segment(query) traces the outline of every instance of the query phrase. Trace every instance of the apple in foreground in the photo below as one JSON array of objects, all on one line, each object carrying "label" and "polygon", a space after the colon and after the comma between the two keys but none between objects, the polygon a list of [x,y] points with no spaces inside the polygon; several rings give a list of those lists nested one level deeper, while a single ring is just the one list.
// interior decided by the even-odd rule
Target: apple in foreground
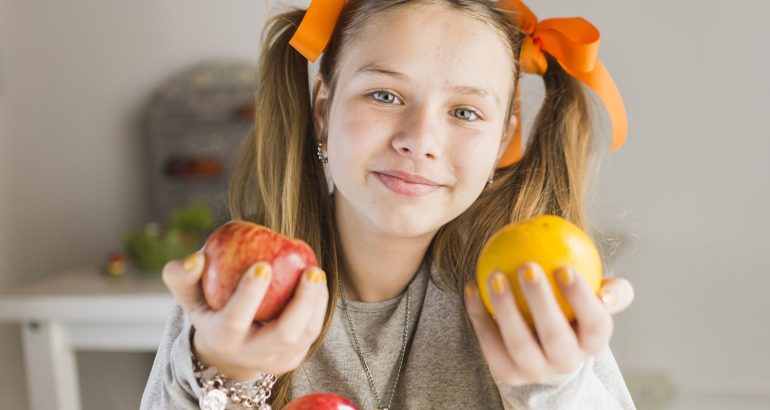
[{"label": "apple in foreground", "polygon": [[350,400],[343,396],[332,393],[312,393],[295,399],[288,403],[282,410],[358,410],[358,407]]},{"label": "apple in foreground", "polygon": [[291,299],[305,269],[312,266],[317,266],[316,256],[312,248],[302,240],[287,237],[258,224],[240,220],[232,220],[222,225],[209,235],[202,248],[206,263],[201,284],[204,297],[211,308],[216,311],[223,308],[237,287],[242,276],[252,264],[262,261],[269,263],[273,272],[269,288],[260,306],[255,314],[254,321],[260,322],[271,320],[279,316],[286,304]]}]

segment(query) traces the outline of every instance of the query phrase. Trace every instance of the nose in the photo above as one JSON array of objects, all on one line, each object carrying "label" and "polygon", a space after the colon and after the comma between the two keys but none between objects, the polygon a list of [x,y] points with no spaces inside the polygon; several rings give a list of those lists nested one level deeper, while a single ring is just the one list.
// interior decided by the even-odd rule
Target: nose
[{"label": "nose", "polygon": [[407,114],[405,119],[392,141],[392,145],[400,154],[408,156],[414,159],[437,159],[441,154],[443,141],[442,136],[442,132],[441,117],[427,103],[417,106]]}]

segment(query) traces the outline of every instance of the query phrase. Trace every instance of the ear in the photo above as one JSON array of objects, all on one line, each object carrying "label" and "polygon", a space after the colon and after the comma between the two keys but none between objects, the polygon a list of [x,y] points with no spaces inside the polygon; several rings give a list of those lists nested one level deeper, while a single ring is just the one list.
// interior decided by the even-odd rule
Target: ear
[{"label": "ear", "polygon": [[502,137],[498,151],[496,159],[496,165],[500,160],[501,158],[507,150],[508,146],[512,139],[514,131],[516,130],[518,120],[515,114],[511,114],[508,123],[507,131]]},{"label": "ear", "polygon": [[312,94],[312,99],[313,103],[312,108],[314,121],[313,121],[316,138],[320,138],[320,133],[326,122],[325,113],[328,102],[328,89],[324,83],[321,75],[319,72],[313,81]]}]

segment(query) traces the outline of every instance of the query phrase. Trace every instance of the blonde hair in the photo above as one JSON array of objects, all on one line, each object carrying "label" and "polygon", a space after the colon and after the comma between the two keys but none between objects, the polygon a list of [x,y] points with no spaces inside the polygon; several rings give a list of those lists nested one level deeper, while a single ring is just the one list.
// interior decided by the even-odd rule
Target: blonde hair
[{"label": "blonde hair", "polygon": [[[304,240],[316,251],[319,264],[327,273],[330,298],[321,336],[311,346],[306,359],[316,352],[329,330],[337,301],[337,283],[342,257],[340,242],[335,228],[333,195],[329,195],[323,168],[316,156],[315,143],[326,139],[326,129],[315,135],[308,78],[308,61],[288,44],[306,10],[295,9],[269,18],[263,34],[253,131],[243,143],[230,181],[228,199],[231,217],[261,224],[282,234]],[[460,292],[466,282],[474,278],[477,258],[486,240],[506,224],[540,214],[559,215],[582,227],[585,184],[591,154],[590,143],[591,128],[587,101],[583,90],[577,81],[568,75],[549,56],[549,68],[545,76],[545,100],[534,122],[522,160],[497,171],[494,181],[465,212],[439,229],[425,254],[435,265],[439,278],[430,278],[444,290]],[[515,88],[519,83],[519,56],[523,34],[507,16],[487,0],[349,0],[344,7],[331,40],[320,61],[320,73],[330,92],[325,116],[333,104],[340,50],[377,14],[400,6],[434,4],[450,8],[485,22],[500,35],[514,56],[513,73]],[[291,384],[296,369],[278,377],[270,403],[280,409],[292,398]],[[512,89],[506,121],[514,109]],[[504,136],[513,131],[506,128]]]}]

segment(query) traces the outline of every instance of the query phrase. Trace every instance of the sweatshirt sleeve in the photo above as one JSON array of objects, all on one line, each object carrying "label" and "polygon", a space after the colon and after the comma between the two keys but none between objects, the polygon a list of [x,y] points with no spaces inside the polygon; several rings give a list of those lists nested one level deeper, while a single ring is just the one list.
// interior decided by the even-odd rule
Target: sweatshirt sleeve
[{"label": "sweatshirt sleeve", "polygon": [[546,383],[512,387],[495,379],[505,410],[589,410],[596,409],[619,410],[635,410],[636,408],[609,346],[605,350],[594,356],[584,360],[580,367],[572,373],[557,376]]},{"label": "sweatshirt sleeve", "polygon": [[202,392],[195,379],[192,365],[190,340],[191,332],[191,324],[180,307],[175,305],[167,321],[155,359],[142,397],[140,410],[169,409],[178,410],[199,409],[198,400]]}]

